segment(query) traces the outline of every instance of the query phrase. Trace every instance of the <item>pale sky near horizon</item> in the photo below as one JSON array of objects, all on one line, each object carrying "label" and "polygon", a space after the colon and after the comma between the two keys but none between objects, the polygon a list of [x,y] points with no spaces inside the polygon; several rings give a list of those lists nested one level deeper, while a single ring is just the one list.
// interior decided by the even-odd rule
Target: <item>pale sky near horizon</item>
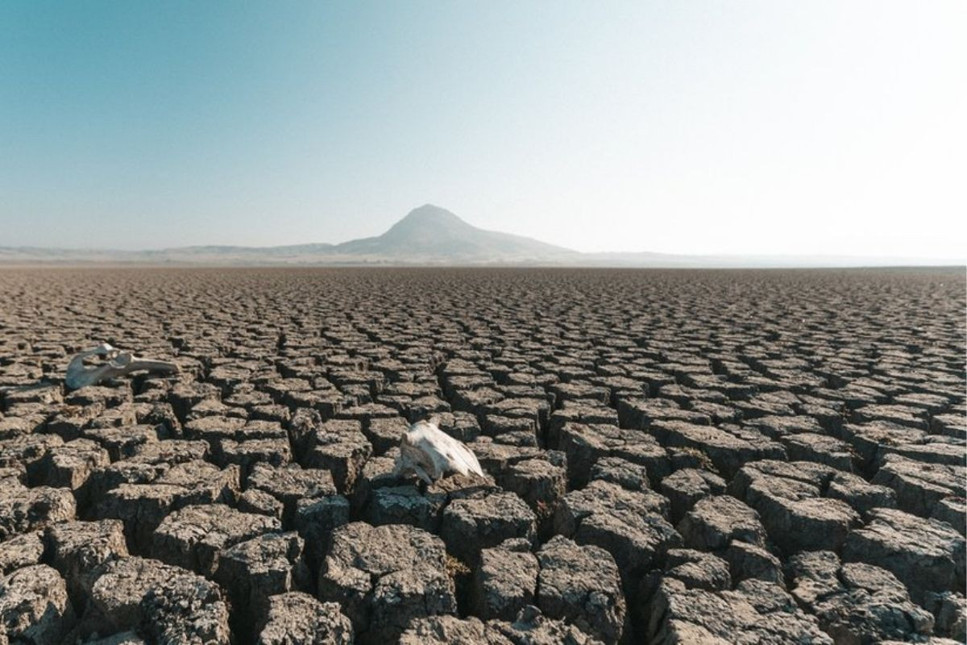
[{"label": "pale sky near horizon", "polygon": [[636,1],[626,2],[56,2],[9,0],[0,4],[0,245],[147,249],[196,244],[273,245],[340,241],[380,234],[410,210],[427,202],[447,208],[475,226],[528,236],[582,251],[757,254],[836,254],[946,258],[967,257],[967,2],[799,1],[718,2]]}]

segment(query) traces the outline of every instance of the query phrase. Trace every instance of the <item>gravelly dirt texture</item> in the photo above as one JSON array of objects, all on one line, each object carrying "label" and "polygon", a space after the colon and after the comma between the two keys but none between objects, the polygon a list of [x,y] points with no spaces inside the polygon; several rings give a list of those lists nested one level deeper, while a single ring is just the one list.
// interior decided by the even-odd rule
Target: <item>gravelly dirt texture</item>
[{"label": "gravelly dirt texture", "polygon": [[[701,271],[382,269],[9,269],[0,271],[0,643],[733,643],[963,642],[965,635],[965,273],[963,268],[919,270]],[[441,428],[474,450],[487,478],[451,476],[429,486],[392,472],[399,436],[410,422],[439,413]],[[101,342],[180,365],[174,377],[136,375],[69,393],[62,384],[70,355]]]}]

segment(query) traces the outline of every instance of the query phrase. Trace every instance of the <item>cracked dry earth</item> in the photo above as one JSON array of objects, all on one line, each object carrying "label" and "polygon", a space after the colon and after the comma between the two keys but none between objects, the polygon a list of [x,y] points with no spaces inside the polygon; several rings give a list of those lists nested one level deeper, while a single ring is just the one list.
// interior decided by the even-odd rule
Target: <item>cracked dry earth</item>
[{"label": "cracked dry earth", "polygon": [[[7,269],[0,276],[0,643],[534,643],[796,643],[963,642],[965,637],[965,274],[963,270],[752,271]],[[487,479],[448,477],[428,487],[391,473],[399,437],[410,421],[440,412],[442,429],[468,444],[479,457]],[[181,365],[175,378],[138,376],[66,393],[62,378],[70,354],[101,341]]]}]

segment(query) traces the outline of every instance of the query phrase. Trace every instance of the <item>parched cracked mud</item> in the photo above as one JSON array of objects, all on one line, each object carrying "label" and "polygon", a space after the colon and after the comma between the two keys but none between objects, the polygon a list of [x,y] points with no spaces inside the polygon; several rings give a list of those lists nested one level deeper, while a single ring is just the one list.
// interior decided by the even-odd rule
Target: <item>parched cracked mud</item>
[{"label": "parched cracked mud", "polygon": [[[5,269],[0,278],[0,643],[656,643],[790,643],[963,642],[965,638],[965,274],[963,269],[744,271],[380,269]],[[487,477],[450,476],[428,486],[392,472],[399,436],[412,420],[439,413],[441,428],[473,448]],[[64,368],[74,352],[101,342],[180,365],[176,377],[137,375],[70,392],[63,387]]]}]

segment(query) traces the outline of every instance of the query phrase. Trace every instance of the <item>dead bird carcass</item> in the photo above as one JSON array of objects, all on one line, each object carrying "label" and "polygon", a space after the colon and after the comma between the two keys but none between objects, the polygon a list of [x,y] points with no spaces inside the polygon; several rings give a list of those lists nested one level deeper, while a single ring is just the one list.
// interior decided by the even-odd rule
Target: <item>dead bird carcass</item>
[{"label": "dead bird carcass", "polygon": [[[180,371],[178,365],[172,362],[140,358],[127,351],[120,350],[107,343],[103,343],[94,348],[79,352],[72,358],[66,370],[65,383],[68,388],[72,390],[96,384],[102,381],[139,371],[157,372],[167,374],[174,374]],[[88,366],[83,363],[85,359],[94,356],[102,356],[106,359],[104,363],[96,366]]]},{"label": "dead bird carcass", "polygon": [[476,456],[466,445],[440,430],[437,416],[429,419],[417,421],[402,435],[399,454],[393,471],[400,474],[414,473],[422,480],[429,484],[448,473],[458,473],[462,475],[474,474],[483,477],[483,472]]}]

